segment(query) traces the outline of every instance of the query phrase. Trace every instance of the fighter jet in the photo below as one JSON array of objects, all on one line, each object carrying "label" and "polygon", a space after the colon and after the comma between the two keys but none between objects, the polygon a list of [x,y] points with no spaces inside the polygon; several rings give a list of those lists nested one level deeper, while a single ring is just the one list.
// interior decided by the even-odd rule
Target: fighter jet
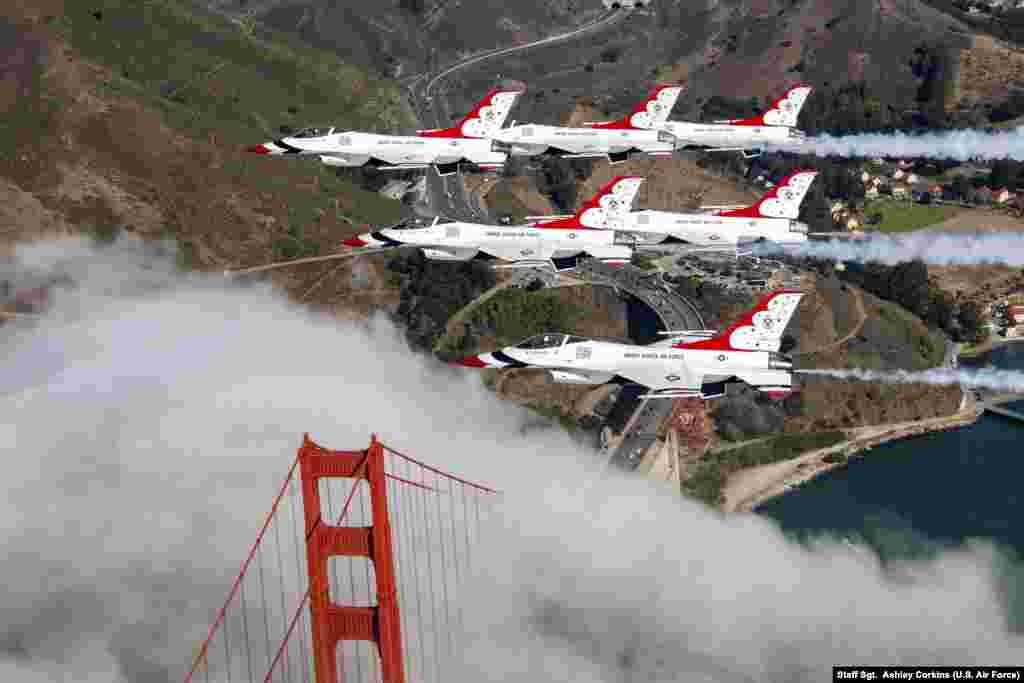
[{"label": "fighter jet", "polygon": [[[674,212],[653,210],[631,211],[619,211],[613,214],[615,221],[606,221],[602,226],[619,232],[618,242],[640,247],[666,243],[684,243],[706,251],[736,251],[738,256],[746,253],[740,246],[766,240],[785,246],[807,242],[808,225],[797,220],[802,202],[817,175],[816,171],[797,171],[781,181],[752,206],[742,207],[706,206],[695,212]],[[621,196],[633,198],[643,180],[640,176],[619,176],[609,184],[609,197],[619,196],[613,191],[620,182],[629,188],[630,194]]]},{"label": "fighter jet", "polygon": [[[743,382],[778,400],[792,392],[792,361],[779,352],[783,333],[803,295],[799,290],[780,290],[767,295],[751,310],[720,334],[698,339],[670,338],[645,347],[609,340],[552,333],[531,337],[516,345],[493,352],[465,357],[453,363],[474,368],[540,368],[545,370],[549,381],[555,383],[589,385],[609,383],[641,385],[649,389],[644,398],[715,398],[724,396],[727,383]],[[703,337],[705,330],[696,335]]]},{"label": "fighter jet", "polygon": [[677,140],[676,149],[705,149],[711,151],[741,151],[744,157],[749,158],[760,155],[766,145],[788,148],[798,147],[806,143],[806,134],[796,128],[798,115],[813,89],[806,85],[797,85],[788,89],[784,95],[776,100],[768,110],[752,118],[701,123],[676,121],[668,121],[658,126],[658,130],[669,133]]},{"label": "fighter jet", "polygon": [[306,128],[290,136],[252,146],[248,151],[268,155],[317,155],[324,164],[331,166],[374,168],[387,171],[425,168],[433,166],[441,176],[451,175],[466,167],[489,171],[503,168],[507,154],[492,151],[490,137],[503,125],[514,102],[522,91],[512,90],[493,90],[456,126],[444,129],[419,130],[415,136],[389,135],[346,130],[338,127],[314,127]]},{"label": "fighter jet", "polygon": [[612,164],[627,161],[631,153],[643,153],[653,156],[672,156],[678,142],[671,133],[659,129],[665,122],[667,117],[684,88],[678,85],[663,85],[658,87],[629,114],[619,121],[588,123],[581,127],[565,127],[533,124],[515,125],[497,131],[493,136],[493,151],[518,156],[554,156],[566,158],[584,158],[607,157]]},{"label": "fighter jet", "polygon": [[616,212],[628,211],[640,183],[613,182],[605,186],[573,215],[547,217],[519,226],[496,226],[453,221],[441,222],[437,218],[430,227],[403,229],[385,229],[363,234],[343,242],[347,247],[379,249],[417,247],[428,259],[446,261],[503,261],[495,267],[551,267],[557,272],[574,270],[584,258],[594,258],[613,265],[621,265],[629,262],[634,251],[621,243],[615,231],[598,229],[617,222]]}]

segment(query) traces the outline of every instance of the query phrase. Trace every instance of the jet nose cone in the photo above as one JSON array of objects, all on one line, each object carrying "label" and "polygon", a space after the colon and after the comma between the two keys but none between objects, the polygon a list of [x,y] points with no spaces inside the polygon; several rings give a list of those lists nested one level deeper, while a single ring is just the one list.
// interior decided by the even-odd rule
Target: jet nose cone
[{"label": "jet nose cone", "polygon": [[481,360],[479,356],[474,355],[472,356],[466,356],[462,358],[449,361],[449,363],[474,368],[483,368],[488,367],[488,364]]},{"label": "jet nose cone", "polygon": [[368,246],[369,243],[359,237],[352,237],[354,238],[347,239],[342,242],[342,244],[348,247],[352,248],[356,248]]},{"label": "jet nose cone", "polygon": [[258,154],[273,154],[272,150],[262,144],[258,144],[247,148],[247,152]]}]

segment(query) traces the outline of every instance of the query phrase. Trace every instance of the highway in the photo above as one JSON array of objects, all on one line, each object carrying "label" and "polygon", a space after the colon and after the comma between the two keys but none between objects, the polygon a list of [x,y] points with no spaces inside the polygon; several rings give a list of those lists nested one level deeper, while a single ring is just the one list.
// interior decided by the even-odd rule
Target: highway
[{"label": "highway", "polygon": [[696,308],[692,303],[672,291],[656,272],[648,273],[632,266],[613,267],[596,260],[584,260],[573,276],[614,287],[636,297],[651,307],[659,317],[665,330],[704,330],[704,322]]}]

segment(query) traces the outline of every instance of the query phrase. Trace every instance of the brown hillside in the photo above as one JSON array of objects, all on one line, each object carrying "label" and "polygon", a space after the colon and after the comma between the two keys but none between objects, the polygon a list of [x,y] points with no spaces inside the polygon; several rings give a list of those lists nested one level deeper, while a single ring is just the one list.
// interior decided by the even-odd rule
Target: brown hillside
[{"label": "brown hillside", "polygon": [[645,178],[634,203],[634,209],[652,209],[677,210],[686,207],[698,193],[703,193],[701,200],[704,204],[748,204],[757,196],[738,189],[734,180],[713,175],[698,167],[693,160],[681,158],[667,159],[635,159],[613,165],[605,161],[595,163],[592,174],[577,190],[577,203],[584,202],[615,177],[621,175],[639,175]]},{"label": "brown hillside", "polygon": [[[177,238],[184,262],[193,267],[219,269],[260,264],[279,259],[298,243],[305,254],[333,252],[341,240],[359,231],[363,222],[391,220],[399,215],[399,204],[356,188],[316,162],[264,158],[244,152],[243,139],[252,144],[272,136],[271,126],[243,121],[217,122],[227,107],[244,106],[246,97],[260,96],[235,82],[264,67],[250,55],[260,49],[241,40],[232,28],[210,23],[198,25],[179,2],[146,9],[167,22],[162,28],[211,42],[205,53],[179,54],[183,58],[210,61],[210,68],[187,84],[176,81],[183,105],[157,95],[159,80],[173,69],[174,58],[140,40],[109,51],[88,30],[116,32],[115,19],[140,21],[140,9],[131,18],[117,12],[123,0],[109,1],[95,19],[84,6],[49,0],[7,4],[0,12],[0,28],[16,39],[0,45],[0,133],[5,147],[0,156],[0,240],[6,250],[16,241],[72,232],[82,227],[119,225],[140,235]],[[297,296],[319,283],[307,301],[327,304],[347,288],[350,272],[347,264],[325,263],[276,272],[273,278]],[[302,110],[300,92],[297,88],[294,102],[253,101],[251,117],[260,118],[256,110],[280,107],[282,120],[287,120],[286,106]],[[265,53],[264,59],[281,61],[294,52]],[[358,78],[351,84],[371,97],[376,86],[359,85]]]},{"label": "brown hillside", "polygon": [[962,97],[1003,98],[1006,94],[1006,86],[1010,81],[1024,81],[1024,51],[1001,46],[989,36],[974,36],[972,48],[959,51],[958,66],[958,91],[955,95],[958,101]]}]

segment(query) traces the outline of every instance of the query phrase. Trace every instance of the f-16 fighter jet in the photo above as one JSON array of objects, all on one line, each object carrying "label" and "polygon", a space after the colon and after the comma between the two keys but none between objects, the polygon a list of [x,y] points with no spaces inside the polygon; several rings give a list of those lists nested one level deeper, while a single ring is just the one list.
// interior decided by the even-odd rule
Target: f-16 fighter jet
[{"label": "f-16 fighter jet", "polygon": [[672,156],[678,142],[670,133],[658,129],[666,123],[667,117],[684,88],[677,85],[664,85],[658,87],[627,116],[617,122],[588,123],[581,127],[565,127],[533,124],[515,125],[498,131],[493,136],[493,150],[518,156],[540,156],[547,155],[568,158],[584,158],[607,157],[612,164],[626,161],[631,153],[644,153],[654,156]]},{"label": "f-16 fighter jet", "polygon": [[462,166],[477,167],[482,170],[495,170],[503,167],[507,158],[506,154],[492,151],[490,138],[502,127],[515,100],[523,91],[509,90],[493,90],[456,126],[444,129],[421,130],[414,136],[390,135],[345,130],[335,127],[308,127],[290,136],[252,146],[248,151],[270,155],[317,155],[324,164],[331,166],[376,168],[380,170],[402,170],[434,167],[441,176],[455,174]]},{"label": "f-16 fighter jet", "polygon": [[542,368],[550,381],[556,383],[591,385],[608,383],[637,384],[648,388],[645,398],[716,398],[724,395],[726,384],[742,381],[776,399],[785,398],[792,390],[792,362],[779,352],[783,332],[796,309],[803,294],[799,291],[780,290],[768,295],[730,327],[716,336],[704,337],[704,332],[694,333],[695,338],[671,338],[646,346],[560,334],[543,334],[494,352],[465,357],[455,363],[474,368]]},{"label": "f-16 fighter jet", "polygon": [[[619,232],[618,241],[639,247],[664,243],[685,243],[711,251],[735,251],[739,254],[741,245],[766,240],[782,245],[800,244],[807,241],[808,225],[797,220],[801,204],[818,173],[813,171],[798,171],[788,176],[750,207],[703,207],[697,212],[674,212],[653,210],[631,211],[618,211],[610,215],[613,220],[606,220],[603,226]],[[636,176],[619,176],[609,183],[607,197],[634,197],[644,178]],[[621,184],[629,188],[629,194],[619,195],[614,191]],[[541,222],[540,227],[548,227]]]},{"label": "f-16 fighter jet", "polygon": [[768,110],[752,118],[704,123],[676,121],[668,121],[659,126],[659,130],[669,132],[677,141],[677,149],[706,149],[710,151],[740,151],[748,158],[760,155],[766,145],[785,148],[798,147],[806,143],[806,134],[796,128],[798,116],[813,88],[806,85],[797,85],[788,89],[784,95],[776,100]]},{"label": "f-16 fighter jet", "polygon": [[500,267],[552,267],[556,272],[575,269],[581,259],[594,258],[613,265],[620,265],[630,262],[633,252],[631,247],[617,242],[618,236],[614,231],[597,229],[621,220],[615,213],[628,211],[640,183],[612,182],[603,188],[574,215],[550,217],[520,226],[497,226],[460,222],[438,222],[426,228],[385,229],[360,235],[342,242],[347,246],[355,248],[367,247],[381,249],[391,248],[418,247],[427,258],[441,261],[498,260],[509,263]]}]

